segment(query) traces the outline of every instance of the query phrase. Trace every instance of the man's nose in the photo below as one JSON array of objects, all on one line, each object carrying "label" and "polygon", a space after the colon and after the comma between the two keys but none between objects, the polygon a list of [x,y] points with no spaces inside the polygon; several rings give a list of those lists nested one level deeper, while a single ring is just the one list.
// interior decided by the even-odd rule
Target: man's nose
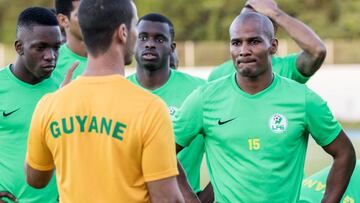
[{"label": "man's nose", "polygon": [[250,55],[251,51],[251,50],[250,46],[244,43],[245,44],[242,44],[239,48],[239,55],[242,56],[246,56]]},{"label": "man's nose", "polygon": [[49,49],[45,52],[44,57],[44,59],[47,60],[55,60],[56,58],[56,51],[52,50],[53,49]]},{"label": "man's nose", "polygon": [[147,48],[154,48],[155,46],[154,40],[150,39],[146,41],[145,46]]}]

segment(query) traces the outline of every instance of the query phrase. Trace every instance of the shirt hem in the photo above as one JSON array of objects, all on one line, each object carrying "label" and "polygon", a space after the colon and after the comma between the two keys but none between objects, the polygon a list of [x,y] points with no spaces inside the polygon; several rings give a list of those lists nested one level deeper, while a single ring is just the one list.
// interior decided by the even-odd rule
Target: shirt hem
[{"label": "shirt hem", "polygon": [[177,168],[170,168],[172,169],[162,172],[151,175],[144,176],[145,182],[155,181],[158,180],[171,177],[173,176],[177,176],[179,174]]}]

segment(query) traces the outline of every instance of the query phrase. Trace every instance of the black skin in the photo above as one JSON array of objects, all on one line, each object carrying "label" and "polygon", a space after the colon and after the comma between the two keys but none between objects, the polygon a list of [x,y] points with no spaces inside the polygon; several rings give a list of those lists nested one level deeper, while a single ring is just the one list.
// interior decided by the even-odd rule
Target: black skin
[{"label": "black skin", "polygon": [[[244,21],[242,17],[236,18],[230,29],[231,46],[230,51],[237,70],[236,81],[239,87],[249,94],[255,94],[266,88],[271,83],[273,75],[272,76],[270,56],[276,52],[277,45],[277,41],[272,38],[273,32],[270,37],[265,33],[269,33],[267,29],[271,29],[271,22],[262,17],[257,14],[244,14],[248,17]],[[328,177],[326,190],[323,198],[322,203],[332,203],[339,202],[346,189],[356,163],[355,152],[352,143],[344,132],[340,131],[337,138],[328,145],[322,148],[330,155],[331,155],[334,161]],[[213,202],[212,188],[208,185],[206,190],[203,191],[210,201]],[[182,146],[176,145],[177,152],[182,151]]]},{"label": "black skin", "polygon": [[[208,184],[204,189],[203,191],[199,192],[196,194],[201,203],[213,203],[214,201],[214,196],[213,189],[211,183],[208,183]],[[177,177],[177,178],[180,188],[182,191],[191,190],[191,188],[188,183],[186,175],[179,161],[178,162],[178,166],[179,174]],[[184,147],[177,144],[176,145],[176,153],[179,153],[182,149],[183,151]]]},{"label": "black skin", "polygon": [[24,82],[31,84],[37,84],[45,79],[49,78],[55,67],[58,56],[58,51],[60,47],[61,43],[61,34],[59,26],[51,26],[35,25],[30,28],[26,28],[20,29],[15,42],[15,49],[18,55],[16,60],[14,64],[10,68],[12,72],[16,77]]},{"label": "black skin", "polygon": [[177,70],[179,65],[179,62],[176,51],[174,51],[170,56],[170,68],[171,68],[175,70]]},{"label": "black skin", "polygon": [[141,85],[146,88],[151,90],[156,89],[160,87],[165,84],[169,77],[170,71],[169,57],[174,51],[176,44],[172,41],[171,36],[170,29],[169,25],[165,23],[143,20],[138,23],[137,27],[138,31],[138,37],[135,48],[135,58],[137,62],[136,72],[136,76]]},{"label": "black skin", "polygon": [[305,76],[310,76],[316,73],[322,64],[326,56],[326,49],[325,45],[316,33],[309,27],[300,21],[290,16],[280,9],[277,4],[275,0],[248,0],[245,4],[246,10],[251,10],[262,14],[270,18],[275,24],[283,29],[296,43],[302,50],[296,62],[296,66],[300,73],[301,73]]}]

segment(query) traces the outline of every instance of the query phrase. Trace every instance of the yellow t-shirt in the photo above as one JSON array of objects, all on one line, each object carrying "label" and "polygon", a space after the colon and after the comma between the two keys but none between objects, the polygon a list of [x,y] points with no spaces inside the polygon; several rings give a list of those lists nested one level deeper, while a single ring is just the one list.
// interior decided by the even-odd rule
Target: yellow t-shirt
[{"label": "yellow t-shirt", "polygon": [[149,202],[149,196],[145,182],[152,181],[178,175],[175,150],[175,144],[171,121],[165,104],[157,97],[134,85],[119,75],[96,77],[80,77],[56,92],[43,97],[38,104],[33,115],[28,142],[27,163],[36,170],[50,170],[56,167],[56,175],[60,198],[60,202],[69,203],[85,203],[94,202],[98,203],[123,202]]}]

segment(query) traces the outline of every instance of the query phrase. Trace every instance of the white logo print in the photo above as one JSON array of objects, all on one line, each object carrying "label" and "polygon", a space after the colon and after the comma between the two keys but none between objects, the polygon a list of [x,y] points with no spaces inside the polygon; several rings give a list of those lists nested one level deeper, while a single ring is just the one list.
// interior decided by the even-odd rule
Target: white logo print
[{"label": "white logo print", "polygon": [[178,108],[174,106],[169,106],[168,109],[171,116],[174,116],[175,114],[178,110]]},{"label": "white logo print", "polygon": [[275,114],[270,118],[269,122],[269,126],[271,131],[275,133],[280,134],[286,131],[288,126],[288,122],[286,117],[280,114]]}]

